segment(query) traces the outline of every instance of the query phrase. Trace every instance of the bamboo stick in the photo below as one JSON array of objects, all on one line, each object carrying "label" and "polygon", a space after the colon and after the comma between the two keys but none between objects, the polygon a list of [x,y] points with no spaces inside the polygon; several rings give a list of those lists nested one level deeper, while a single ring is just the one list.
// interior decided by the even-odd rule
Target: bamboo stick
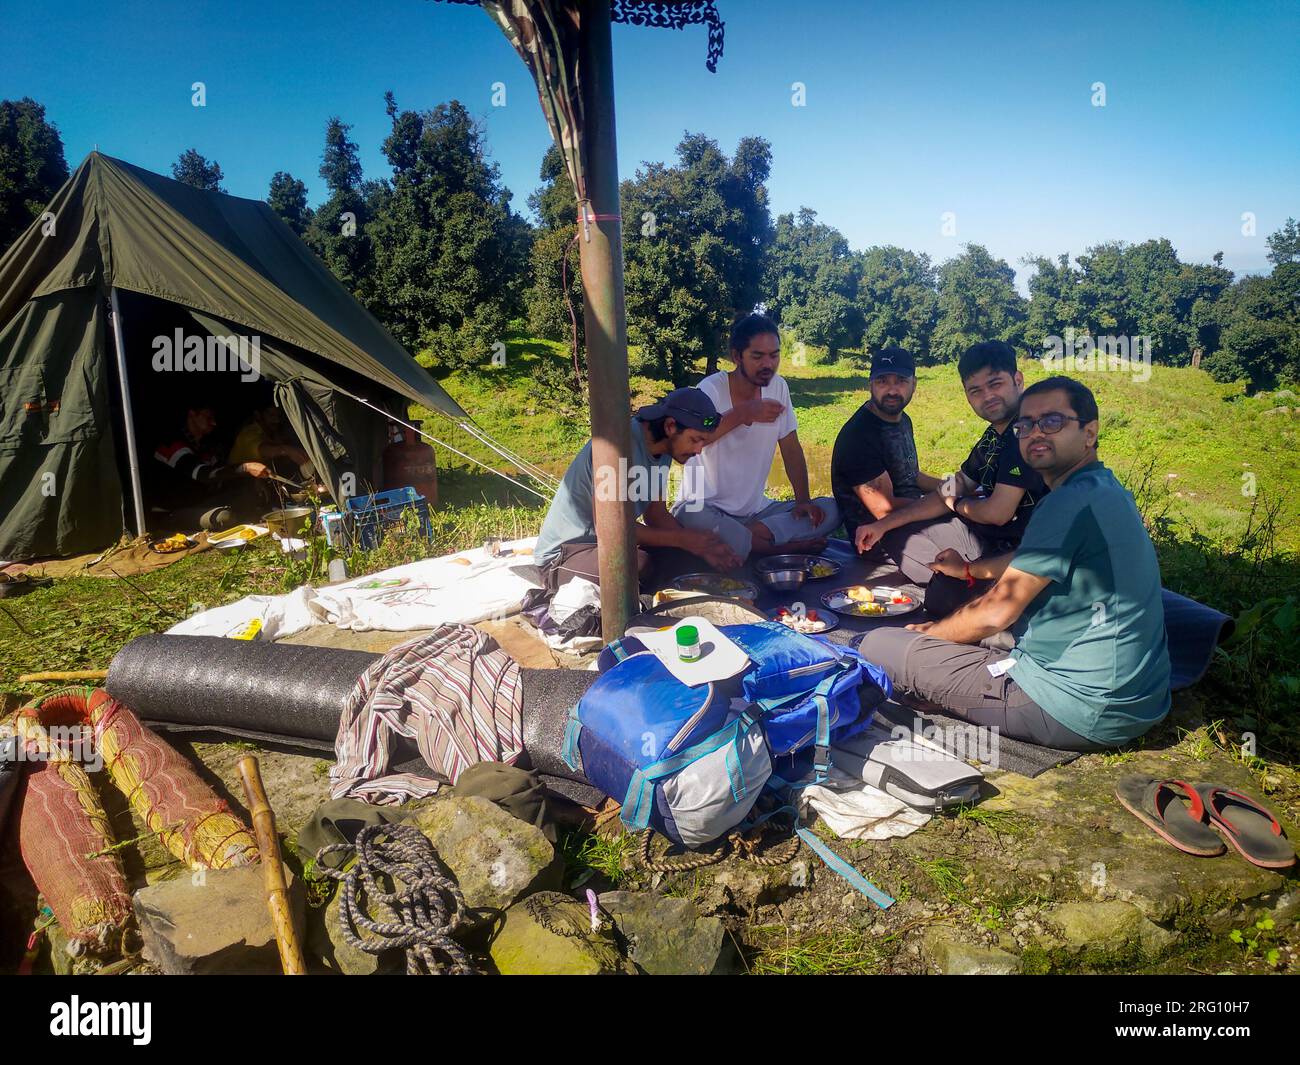
[{"label": "bamboo stick", "polygon": [[254,755],[245,755],[237,762],[262,860],[268,907],[272,920],[283,971],[287,975],[306,975],[305,963],[292,918],[292,912],[283,873],[282,862],[274,815],[266,796],[257,759]]},{"label": "bamboo stick", "polygon": [[22,674],[17,679],[17,683],[25,683],[46,681],[102,680],[108,676],[108,670],[79,670],[75,671],[53,671]]}]

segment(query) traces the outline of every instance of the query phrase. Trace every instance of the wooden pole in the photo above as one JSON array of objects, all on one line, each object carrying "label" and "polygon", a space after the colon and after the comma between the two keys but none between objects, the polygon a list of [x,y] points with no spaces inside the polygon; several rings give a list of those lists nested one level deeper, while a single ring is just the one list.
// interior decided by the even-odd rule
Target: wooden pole
[{"label": "wooden pole", "polygon": [[623,264],[613,84],[610,7],[608,0],[580,0],[580,46],[578,67],[584,107],[586,180],[589,203],[579,203],[578,239],[584,294],[584,319],[589,376],[594,492],[594,521],[597,539],[601,598],[602,634],[606,642],[622,637],[628,620],[637,610],[637,572],[633,506],[628,494],[627,461],[632,453]]},{"label": "wooden pole", "polygon": [[263,865],[268,904],[284,974],[289,975],[306,975],[305,963],[292,918],[292,912],[283,873],[282,860],[273,812],[267,800],[257,758],[252,755],[245,755],[237,762]]},{"label": "wooden pole", "polygon": [[108,677],[108,670],[79,670],[75,671],[54,671],[23,674],[17,677],[17,683],[23,683],[51,681],[99,680]]}]

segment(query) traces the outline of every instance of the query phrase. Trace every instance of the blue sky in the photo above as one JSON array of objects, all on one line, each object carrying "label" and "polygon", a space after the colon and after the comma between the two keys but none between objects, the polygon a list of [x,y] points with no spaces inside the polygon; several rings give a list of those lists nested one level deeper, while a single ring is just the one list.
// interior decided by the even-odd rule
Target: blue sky
[{"label": "blue sky", "polygon": [[[1300,3],[1179,3],[886,3],[875,0],[716,0],[726,26],[726,48],[717,75],[705,70],[706,31],[614,27],[620,169],[628,177],[643,160],[670,159],[683,130],[704,132],[729,152],[743,135],[763,135],[773,144],[773,213],[811,206],[859,247],[888,242],[947,259],[966,241],[983,243],[1018,269],[1024,254],[1076,254],[1100,240],[1168,236],[1185,259],[1204,262],[1218,249],[1237,272],[1267,270],[1265,237],[1300,208]],[[424,108],[456,96],[484,120],[493,156],[522,211],[549,138],[526,68],[483,11],[424,0],[131,3],[64,1],[54,7],[0,0],[0,99],[29,95],[47,105],[73,166],[93,147],[163,173],[190,146],[222,164],[229,192],[262,198],[272,173],[283,168],[307,182],[313,204],[323,197],[317,172],[325,122],[334,113],[353,125],[368,177],[385,176],[383,91],[392,88],[403,108]],[[207,107],[192,107],[190,85],[206,83]],[[806,107],[792,107],[792,83],[806,86]],[[1255,213],[1256,236],[1242,235],[1242,213]],[[495,82],[506,85],[506,107],[491,106]],[[1106,107],[1092,106],[1094,82],[1105,84]],[[955,213],[956,235],[941,233],[944,212]]]}]

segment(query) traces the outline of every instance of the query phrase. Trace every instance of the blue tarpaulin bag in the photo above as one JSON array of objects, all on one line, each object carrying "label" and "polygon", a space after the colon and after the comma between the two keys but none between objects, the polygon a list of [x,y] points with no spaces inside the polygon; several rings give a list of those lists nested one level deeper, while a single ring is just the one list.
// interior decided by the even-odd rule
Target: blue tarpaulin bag
[{"label": "blue tarpaulin bag", "polygon": [[596,787],[622,802],[622,821],[631,832],[652,827],[674,842],[690,847],[706,846],[743,822],[765,787],[791,784],[795,766],[801,784],[822,782],[830,770],[830,746],[866,728],[877,705],[892,694],[888,676],[853,650],[798,633],[773,621],[721,627],[720,631],[743,649],[752,661],[736,678],[688,687],[633,636],[607,646],[597,662],[601,675],[570,713],[564,749],[565,761]]}]

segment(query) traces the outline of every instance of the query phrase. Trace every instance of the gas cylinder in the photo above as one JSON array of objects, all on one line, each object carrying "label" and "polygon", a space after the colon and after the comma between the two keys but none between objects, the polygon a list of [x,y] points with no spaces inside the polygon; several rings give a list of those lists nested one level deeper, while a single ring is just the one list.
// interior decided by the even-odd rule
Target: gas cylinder
[{"label": "gas cylinder", "polygon": [[425,498],[430,509],[436,507],[438,494],[436,460],[434,449],[420,440],[414,431],[395,425],[392,432],[392,441],[383,453],[384,489],[392,489],[412,486]]}]

